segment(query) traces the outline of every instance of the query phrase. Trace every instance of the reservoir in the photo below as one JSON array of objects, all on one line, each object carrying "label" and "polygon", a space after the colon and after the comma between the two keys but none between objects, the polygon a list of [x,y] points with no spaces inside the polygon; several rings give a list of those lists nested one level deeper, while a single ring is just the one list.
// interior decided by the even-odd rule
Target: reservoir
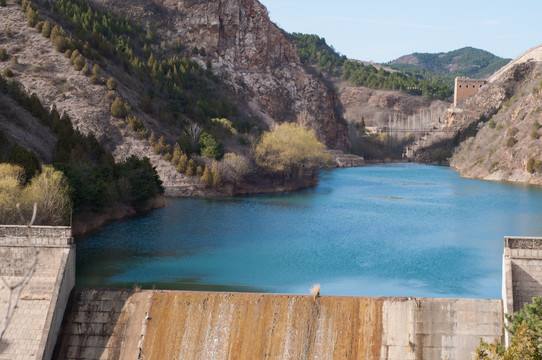
[{"label": "reservoir", "polygon": [[504,236],[542,236],[542,188],[529,186],[465,179],[450,168],[413,164],[387,164],[323,172],[317,188],[290,193],[214,199],[168,199],[166,207],[136,218],[110,223],[94,234],[77,239],[77,287],[132,287],[136,284],[145,288],[195,290],[238,291],[308,294],[313,283],[321,283],[321,295],[501,298],[501,270]]}]

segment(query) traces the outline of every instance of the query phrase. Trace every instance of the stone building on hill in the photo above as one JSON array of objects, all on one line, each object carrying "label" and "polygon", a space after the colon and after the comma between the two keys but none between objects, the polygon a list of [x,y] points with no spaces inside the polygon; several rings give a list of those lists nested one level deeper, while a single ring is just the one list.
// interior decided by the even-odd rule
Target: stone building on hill
[{"label": "stone building on hill", "polygon": [[487,81],[483,79],[471,79],[467,77],[455,77],[454,96],[454,108],[461,104],[462,100],[464,100],[477,93],[481,87],[487,83]]}]

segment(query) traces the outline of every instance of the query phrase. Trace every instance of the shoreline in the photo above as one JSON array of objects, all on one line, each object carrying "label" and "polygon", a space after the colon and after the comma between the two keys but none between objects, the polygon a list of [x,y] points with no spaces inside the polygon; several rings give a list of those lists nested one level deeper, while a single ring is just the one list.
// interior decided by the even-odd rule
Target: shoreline
[{"label": "shoreline", "polygon": [[139,211],[131,206],[120,204],[116,204],[99,213],[95,213],[90,210],[83,210],[71,224],[73,236],[82,236],[99,230],[109,222],[121,220],[135,216],[142,215],[150,211],[161,208],[166,206],[166,196],[161,195],[148,200],[145,206]]}]

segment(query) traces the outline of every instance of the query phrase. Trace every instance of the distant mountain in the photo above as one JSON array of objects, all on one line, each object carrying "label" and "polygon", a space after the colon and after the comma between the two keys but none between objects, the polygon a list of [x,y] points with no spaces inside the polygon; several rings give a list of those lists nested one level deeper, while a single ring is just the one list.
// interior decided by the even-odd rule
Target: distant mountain
[{"label": "distant mountain", "polygon": [[440,76],[436,80],[429,76],[414,76],[403,71],[397,71],[375,64],[349,59],[345,56],[337,53],[332,46],[327,44],[324,38],[314,35],[298,33],[293,33],[289,36],[297,45],[299,57],[304,64],[314,67],[319,70],[324,77],[339,79],[353,85],[383,90],[394,90],[421,96],[427,99],[447,99],[453,94],[452,85]]},{"label": "distant mountain", "polygon": [[504,59],[484,50],[478,49],[471,47],[467,47],[444,53],[415,53],[403,56],[395,60],[391,61],[388,65],[394,69],[405,71],[413,71],[417,69],[421,69],[433,73],[453,78],[457,76],[467,76],[473,78],[486,78],[507,64],[512,59]]}]

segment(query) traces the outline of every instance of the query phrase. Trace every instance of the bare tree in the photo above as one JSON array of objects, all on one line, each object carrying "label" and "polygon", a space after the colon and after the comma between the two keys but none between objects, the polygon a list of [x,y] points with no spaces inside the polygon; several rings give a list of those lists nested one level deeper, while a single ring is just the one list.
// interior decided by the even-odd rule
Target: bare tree
[{"label": "bare tree", "polygon": [[197,146],[197,142],[198,144],[199,137],[203,130],[203,128],[200,124],[196,123],[188,123],[190,124],[185,127],[185,130],[190,140],[190,144],[194,150]]},{"label": "bare tree", "polygon": [[[9,265],[19,270],[21,275],[11,281],[6,278],[6,276],[0,275],[0,279],[2,286],[0,289],[6,288],[8,292],[8,297],[5,312],[2,317],[0,324],[0,341],[5,333],[17,307],[19,301],[23,290],[28,284],[36,270],[38,257],[38,251],[35,246],[31,242],[29,238],[30,231],[25,237],[29,250],[29,259],[23,260],[19,259],[14,261],[14,263]],[[29,230],[35,221],[37,210],[37,203],[34,203],[32,215],[32,218],[27,222],[22,212],[19,204],[17,204],[17,209],[21,218],[22,223],[26,225]],[[9,259],[5,259],[5,261],[9,261]],[[23,263],[27,261],[27,265]]]}]

